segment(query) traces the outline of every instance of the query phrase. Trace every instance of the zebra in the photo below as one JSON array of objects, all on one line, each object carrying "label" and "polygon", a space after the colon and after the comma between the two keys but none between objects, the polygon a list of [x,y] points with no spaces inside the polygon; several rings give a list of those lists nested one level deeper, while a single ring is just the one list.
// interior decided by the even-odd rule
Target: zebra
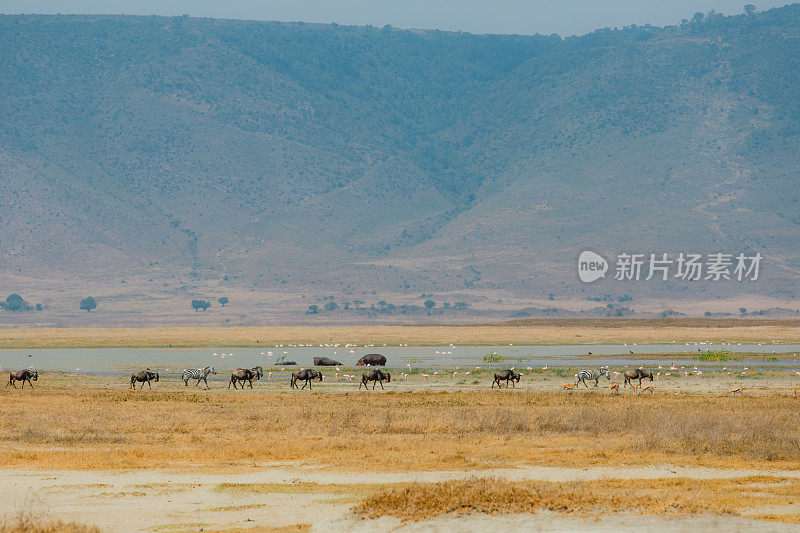
[{"label": "zebra", "polygon": [[191,379],[197,379],[196,387],[199,385],[200,381],[204,382],[208,389],[207,376],[210,374],[217,374],[213,366],[206,366],[208,367],[193,369],[187,369],[183,371],[182,378],[184,381],[186,386],[188,386],[188,381]]},{"label": "zebra", "polygon": [[595,387],[597,387],[600,378],[604,375],[610,380],[610,373],[608,369],[604,368],[598,369],[592,369],[590,370],[582,369],[579,371],[578,378],[576,382],[576,385],[582,382],[588,389],[588,385],[585,380],[595,380]]}]

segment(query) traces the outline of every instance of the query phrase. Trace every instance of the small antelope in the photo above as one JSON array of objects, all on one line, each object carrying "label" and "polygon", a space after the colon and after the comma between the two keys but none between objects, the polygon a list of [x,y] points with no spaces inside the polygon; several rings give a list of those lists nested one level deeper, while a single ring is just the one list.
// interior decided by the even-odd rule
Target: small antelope
[{"label": "small antelope", "polygon": [[731,394],[735,396],[736,393],[742,394],[743,392],[741,387],[740,386],[736,387],[729,385],[729,387]]},{"label": "small antelope", "polygon": [[619,394],[619,383],[614,383],[609,386],[611,395],[612,394]]},{"label": "small antelope", "polygon": [[646,393],[644,392],[648,392],[652,395],[654,391],[652,385],[647,385],[640,387],[640,388],[638,392],[639,395]]},{"label": "small antelope", "polygon": [[638,385],[631,382],[631,386],[633,387],[633,391],[634,395],[638,395],[639,394],[642,387],[642,385]]},{"label": "small antelope", "polygon": [[797,397],[797,389],[796,387],[792,389],[792,398],[796,399]]},{"label": "small antelope", "polygon": [[575,384],[570,383],[562,385],[562,392],[573,392],[575,388]]}]

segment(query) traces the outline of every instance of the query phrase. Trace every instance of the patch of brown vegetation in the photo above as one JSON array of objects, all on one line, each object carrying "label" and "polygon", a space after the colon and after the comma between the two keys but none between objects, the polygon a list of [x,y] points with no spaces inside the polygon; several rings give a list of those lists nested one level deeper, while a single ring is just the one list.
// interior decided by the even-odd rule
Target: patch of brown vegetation
[{"label": "patch of brown vegetation", "polygon": [[[390,516],[406,520],[424,520],[451,513],[463,514],[468,513],[508,514],[531,513],[546,510],[561,513],[593,514],[629,512],[651,515],[682,515],[687,514],[744,515],[754,506],[772,506],[796,504],[800,495],[800,480],[765,477],[751,477],[738,479],[711,480],[675,479],[640,480],[608,480],[577,482],[542,482],[538,481],[512,482],[496,479],[483,479],[411,484],[377,493],[366,498],[353,509],[355,513],[368,518]],[[760,518],[794,522],[795,514],[766,513],[761,513]]]},{"label": "patch of brown vegetation", "polygon": [[409,392],[366,395],[351,392],[301,394],[254,391],[239,394],[218,389],[201,393],[177,389],[139,392],[108,388],[81,389],[82,381],[58,388],[45,382],[31,394],[10,394],[0,405],[0,467],[59,469],[108,469],[194,466],[211,470],[283,461],[310,462],[322,468],[361,471],[367,462],[382,471],[397,471],[467,469],[529,464],[579,467],[588,464],[623,465],[635,457],[638,464],[676,464],[733,467],[739,466],[796,467],[800,458],[800,413],[790,397],[659,396],[647,397],[549,393],[437,392]]}]

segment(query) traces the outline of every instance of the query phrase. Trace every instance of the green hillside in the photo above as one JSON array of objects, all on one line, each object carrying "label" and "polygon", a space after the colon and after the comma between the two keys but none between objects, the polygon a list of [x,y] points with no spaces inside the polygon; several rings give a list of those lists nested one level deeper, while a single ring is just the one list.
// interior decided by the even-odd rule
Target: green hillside
[{"label": "green hillside", "polygon": [[[790,300],[800,295],[800,214],[797,158],[800,136],[800,4],[750,15],[697,17],[679,26],[602,30],[582,37],[481,35],[382,28],[178,18],[111,16],[0,16],[0,268],[6,284],[59,279],[99,288],[125,283],[152,294],[180,289],[198,295],[207,285],[267,293],[277,290],[307,294],[462,293],[472,297],[579,298],[598,292],[627,292],[638,297],[710,299],[742,292]],[[575,274],[575,257],[587,247],[611,257],[620,252],[761,252],[765,257],[762,279],[750,285],[658,283],[581,285]]]}]

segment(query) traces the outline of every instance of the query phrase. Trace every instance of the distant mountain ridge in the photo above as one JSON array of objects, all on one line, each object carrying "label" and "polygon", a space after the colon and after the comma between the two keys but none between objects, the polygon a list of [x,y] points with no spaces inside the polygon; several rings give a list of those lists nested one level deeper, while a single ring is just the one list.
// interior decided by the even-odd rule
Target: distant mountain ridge
[{"label": "distant mountain ridge", "polygon": [[[800,4],[746,16],[709,15],[678,26],[603,30],[581,37],[485,35],[330,25],[130,16],[0,16],[0,282],[59,279],[98,289],[125,281],[131,291],[153,294],[181,290],[202,296],[205,286],[305,294],[382,294],[459,293],[475,298],[581,298],[604,292],[659,298],[711,299],[740,292],[790,300],[800,295],[800,214],[797,158],[800,136]],[[762,252],[765,256],[762,280],[749,284],[616,283],[609,279],[587,287],[576,279],[575,258],[586,248],[611,256],[620,252]]]}]

